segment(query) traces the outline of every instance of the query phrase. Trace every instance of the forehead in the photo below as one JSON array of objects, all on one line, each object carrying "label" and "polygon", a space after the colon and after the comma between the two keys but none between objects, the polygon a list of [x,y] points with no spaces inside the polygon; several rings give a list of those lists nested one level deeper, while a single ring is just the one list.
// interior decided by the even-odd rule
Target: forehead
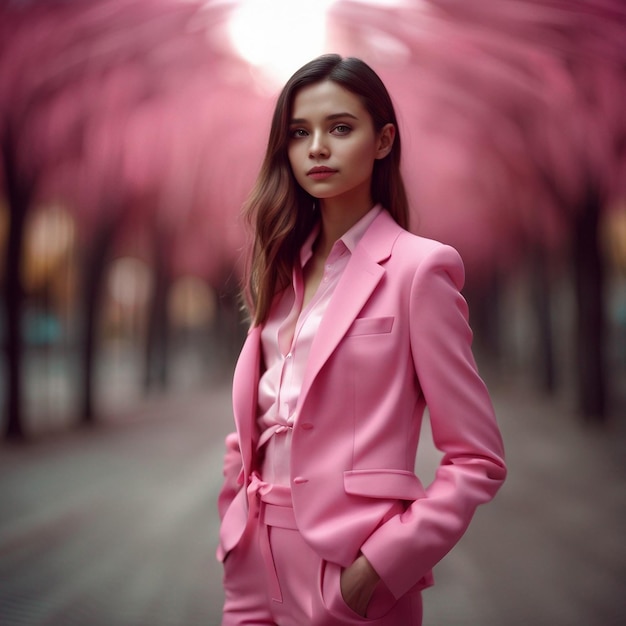
[{"label": "forehead", "polygon": [[298,91],[294,99],[291,118],[310,119],[320,118],[339,113],[349,113],[359,118],[369,115],[358,96],[333,81],[327,80],[304,87]]}]

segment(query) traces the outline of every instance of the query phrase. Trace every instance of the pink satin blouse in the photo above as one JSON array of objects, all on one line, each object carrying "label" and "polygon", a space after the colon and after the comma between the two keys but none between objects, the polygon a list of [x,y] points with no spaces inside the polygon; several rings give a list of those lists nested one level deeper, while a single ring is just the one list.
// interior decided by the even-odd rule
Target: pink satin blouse
[{"label": "pink satin blouse", "polygon": [[352,253],[359,241],[381,210],[377,205],[335,242],[326,261],[322,281],[310,302],[302,309],[304,290],[303,269],[312,256],[312,247],[320,229],[315,229],[304,243],[300,255],[300,263],[294,267],[292,284],[277,297],[261,335],[262,351],[265,366],[265,370],[260,379],[258,399],[259,450],[265,445],[265,453],[261,473],[263,482],[288,487],[290,483],[290,469],[289,465],[292,429],[311,345],[325,311]]}]

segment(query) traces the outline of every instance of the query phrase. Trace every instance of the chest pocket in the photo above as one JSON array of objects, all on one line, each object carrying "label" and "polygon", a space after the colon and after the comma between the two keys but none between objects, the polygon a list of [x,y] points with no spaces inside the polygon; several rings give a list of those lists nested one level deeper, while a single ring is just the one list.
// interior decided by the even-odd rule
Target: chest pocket
[{"label": "chest pocket", "polygon": [[392,316],[388,316],[384,317],[357,318],[346,333],[346,337],[363,335],[384,334],[391,332],[395,318]]}]

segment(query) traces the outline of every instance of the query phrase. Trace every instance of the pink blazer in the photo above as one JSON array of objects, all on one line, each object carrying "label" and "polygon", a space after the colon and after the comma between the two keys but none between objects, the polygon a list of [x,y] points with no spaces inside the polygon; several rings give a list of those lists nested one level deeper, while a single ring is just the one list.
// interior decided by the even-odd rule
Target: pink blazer
[{"label": "pink blazer", "polygon": [[[396,598],[412,589],[432,585],[432,568],[461,538],[477,506],[493,497],[506,476],[502,441],[488,392],[477,371],[472,353],[467,304],[459,292],[464,282],[464,268],[458,253],[451,247],[406,232],[383,210],[370,227],[355,250],[335,292],[312,345],[308,367],[296,411],[291,460],[293,509],[301,535],[322,558],[347,568],[361,550]],[[228,436],[224,469],[225,481],[218,500],[222,520],[218,558],[222,559],[239,541],[246,523],[248,507],[245,489],[253,469],[253,452],[258,435],[256,425],[257,393],[260,370],[260,327],[251,328],[234,372],[233,405],[237,432]],[[414,471],[422,414],[428,405],[434,442],[444,455],[433,482],[425,489]]]}]

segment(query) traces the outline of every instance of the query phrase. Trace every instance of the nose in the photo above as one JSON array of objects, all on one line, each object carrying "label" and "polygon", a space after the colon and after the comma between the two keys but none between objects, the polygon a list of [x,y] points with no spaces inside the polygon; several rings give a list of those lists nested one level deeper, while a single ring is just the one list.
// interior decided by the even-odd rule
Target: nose
[{"label": "nose", "polygon": [[329,150],[327,145],[324,139],[324,133],[320,132],[316,132],[311,135],[311,142],[309,148],[309,154],[310,158],[326,158],[329,154]]}]

